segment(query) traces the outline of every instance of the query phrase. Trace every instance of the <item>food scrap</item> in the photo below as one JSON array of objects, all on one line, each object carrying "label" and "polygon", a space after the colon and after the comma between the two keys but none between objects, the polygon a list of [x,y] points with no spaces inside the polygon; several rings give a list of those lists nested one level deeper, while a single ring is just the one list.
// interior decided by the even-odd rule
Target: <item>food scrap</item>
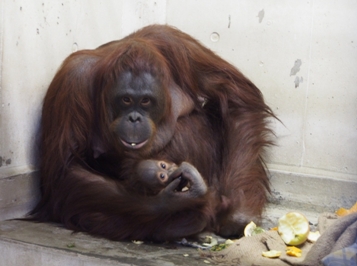
[{"label": "food scrap", "polygon": [[269,258],[276,258],[280,257],[281,253],[281,251],[273,250],[269,250],[271,251],[262,252],[262,256]]},{"label": "food scrap", "polygon": [[234,243],[234,241],[230,239],[227,239],[225,242],[226,245],[230,245]]},{"label": "food scrap", "polygon": [[219,244],[214,246],[209,250],[214,251],[220,251],[228,247],[228,245],[224,244]]},{"label": "food scrap", "polygon": [[206,236],[204,240],[204,241],[203,245],[208,247],[212,247],[217,245],[218,243],[217,239],[211,236]]},{"label": "food scrap", "polygon": [[314,232],[310,232],[307,238],[308,241],[312,243],[316,242],[317,240],[320,236],[320,232],[318,231]]},{"label": "food scrap", "polygon": [[214,251],[220,251],[226,248],[235,242],[229,239],[228,238],[225,242],[225,243],[218,244],[214,246],[209,250]]},{"label": "food scrap", "polygon": [[132,243],[139,245],[143,244],[144,242],[143,241],[133,240]]},{"label": "food scrap", "polygon": [[297,257],[301,257],[302,255],[302,250],[294,246],[289,246],[287,247],[286,248],[286,254],[290,256]]},{"label": "food scrap", "polygon": [[281,217],[278,222],[278,232],[283,240],[287,245],[291,245],[296,246],[304,243],[307,239],[308,235],[310,231],[309,223],[305,216],[300,213],[296,212],[289,212]]},{"label": "food scrap", "polygon": [[349,209],[341,208],[336,211],[336,214],[339,216],[345,216],[349,214],[357,212],[357,202]]},{"label": "food scrap", "polygon": [[248,224],[247,224],[244,230],[244,236],[247,236],[245,237],[256,235],[260,233],[264,232],[266,231],[262,228],[258,226],[256,226],[256,224],[252,221]]}]

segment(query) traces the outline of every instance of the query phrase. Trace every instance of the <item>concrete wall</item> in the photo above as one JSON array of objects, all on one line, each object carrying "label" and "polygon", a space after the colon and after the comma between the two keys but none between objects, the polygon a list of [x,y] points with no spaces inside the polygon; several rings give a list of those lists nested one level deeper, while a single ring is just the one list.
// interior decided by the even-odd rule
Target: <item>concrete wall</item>
[{"label": "concrete wall", "polygon": [[330,0],[290,1],[273,0],[265,1],[188,1],[184,6],[178,1],[172,0],[167,2],[167,22],[193,35],[243,71],[262,91],[267,101],[285,125],[274,123],[279,140],[278,146],[272,151],[271,168],[290,171],[325,175],[357,180],[357,76],[355,68],[357,64],[357,15],[357,2],[353,0],[334,1]]},{"label": "concrete wall", "polygon": [[[331,179],[357,182],[357,76],[356,72],[357,58],[357,2],[353,0],[324,0],[296,1],[268,0],[263,1],[209,0],[184,1],[178,0],[133,0],[92,1],[78,0],[48,1],[2,0],[0,6],[0,178],[4,179],[33,171],[35,167],[34,145],[43,96],[50,81],[63,59],[73,51],[86,48],[93,48],[108,41],[121,38],[136,29],[152,23],[167,23],[175,26],[197,38],[204,44],[235,65],[261,89],[268,103],[284,124],[275,121],[271,122],[278,137],[277,146],[272,150],[269,165],[272,172],[291,173],[298,175],[319,176]],[[4,211],[4,202],[14,202],[0,193],[0,218],[16,216],[8,210]],[[7,187],[0,182],[3,191],[8,191]]]},{"label": "concrete wall", "polygon": [[34,205],[39,191],[35,190],[36,176],[26,174],[36,169],[36,148],[35,143],[43,97],[50,82],[63,59],[71,53],[80,49],[91,49],[111,40],[120,38],[143,26],[154,23],[165,23],[166,13],[166,1],[162,0],[98,1],[79,0],[47,1],[34,0],[30,1],[24,0],[13,1],[3,0],[0,4],[0,220],[17,217],[27,212]]},{"label": "concrete wall", "polygon": [[166,2],[164,0],[154,1],[88,1],[84,0],[76,1],[69,0],[59,1],[42,1],[38,0],[28,1],[24,0],[16,1],[5,0],[0,2],[1,22],[0,34],[1,38],[0,54],[1,58],[0,65],[1,72],[0,111],[0,176],[6,176],[26,172],[33,168],[33,146],[43,97],[48,86],[57,69],[65,57],[77,50],[94,48],[106,42],[123,37],[136,29],[151,23],[165,23]]}]

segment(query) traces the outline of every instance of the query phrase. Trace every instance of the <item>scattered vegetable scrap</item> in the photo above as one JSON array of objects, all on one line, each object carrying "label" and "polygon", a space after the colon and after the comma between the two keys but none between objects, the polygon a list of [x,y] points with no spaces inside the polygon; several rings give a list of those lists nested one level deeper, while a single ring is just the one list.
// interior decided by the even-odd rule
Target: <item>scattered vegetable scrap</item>
[{"label": "scattered vegetable scrap", "polygon": [[[286,255],[294,257],[302,257],[302,250],[296,247],[306,242],[307,240],[312,243],[316,242],[320,235],[319,231],[310,232],[310,226],[309,222],[306,217],[302,214],[298,212],[290,212],[280,217],[277,227],[270,228],[270,231],[277,231],[287,246],[286,249]],[[264,232],[266,230],[256,225],[253,221],[246,225],[244,232],[244,236],[247,237],[253,236],[260,233]],[[282,255],[282,251],[276,250],[271,250],[267,251],[262,251],[262,256],[268,258],[278,258]],[[224,249],[230,245],[234,243],[234,241],[228,239],[225,243],[214,245],[211,249],[211,251],[220,251]],[[357,212],[357,203],[349,210],[341,208],[339,211],[343,209],[343,212]],[[212,239],[206,239],[208,243],[213,243]]]},{"label": "scattered vegetable scrap", "polygon": [[349,209],[341,208],[336,211],[336,214],[339,216],[345,216],[349,214],[357,212],[357,202]]},{"label": "scattered vegetable scrap", "polygon": [[209,250],[213,251],[220,251],[228,247],[228,245],[224,243],[223,244],[219,244],[214,246]]},{"label": "scattered vegetable scrap", "polygon": [[217,239],[211,236],[206,236],[204,240],[204,241],[203,245],[208,247],[212,247],[217,245],[218,243]]},{"label": "scattered vegetable scrap", "polygon": [[289,246],[287,247],[286,248],[286,254],[290,256],[297,257],[301,257],[302,254],[302,250],[294,246]]},{"label": "scattered vegetable scrap", "polygon": [[226,248],[235,242],[229,239],[228,239],[224,242],[226,243],[223,243],[216,245],[211,248],[211,251],[220,251]]},{"label": "scattered vegetable scrap", "polygon": [[280,257],[281,253],[281,251],[273,250],[269,250],[271,251],[262,252],[262,256],[269,258],[276,258]]},{"label": "scattered vegetable scrap", "polygon": [[69,243],[71,244],[67,244],[68,249],[69,248],[73,248],[76,247],[75,243]]}]

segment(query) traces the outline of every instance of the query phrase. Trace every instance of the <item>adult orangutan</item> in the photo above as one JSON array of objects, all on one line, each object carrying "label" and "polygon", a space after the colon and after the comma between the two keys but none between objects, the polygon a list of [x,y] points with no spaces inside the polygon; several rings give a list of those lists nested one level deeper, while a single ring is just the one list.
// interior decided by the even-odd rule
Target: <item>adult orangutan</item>
[{"label": "adult orangutan", "polygon": [[[274,116],[264,101],[260,90],[235,68],[185,33],[168,26],[154,25],[144,28],[118,41],[111,42],[96,49],[79,51],[69,56],[64,62],[50,85],[43,104],[40,164],[42,199],[31,214],[40,221],[53,221],[63,223],[67,228],[113,239],[134,239],[169,240],[194,235],[204,230],[211,230],[223,236],[239,235],[246,223],[259,219],[267,198],[269,183],[262,158],[264,148],[270,144],[270,131],[267,125],[267,118]],[[175,172],[175,178],[152,195],[128,189],[128,179],[133,178],[127,170],[133,162],[140,162],[144,160],[162,160],[180,165],[183,161],[190,165]],[[189,190],[183,189],[183,179]]]}]

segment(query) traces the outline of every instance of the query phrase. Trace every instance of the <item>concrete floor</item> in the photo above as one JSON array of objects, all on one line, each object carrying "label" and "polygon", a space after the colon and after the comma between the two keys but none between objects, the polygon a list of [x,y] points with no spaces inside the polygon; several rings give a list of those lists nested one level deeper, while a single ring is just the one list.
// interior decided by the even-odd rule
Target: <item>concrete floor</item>
[{"label": "concrete floor", "polygon": [[[150,243],[137,244],[130,242],[118,242],[94,237],[81,233],[74,234],[60,225],[52,224],[45,224],[15,220],[0,221],[0,266],[48,266],[61,266],[128,265],[214,265],[214,263],[205,261],[206,258],[201,257],[197,248],[187,247],[173,243],[156,244]],[[332,212],[341,207],[350,208],[357,200],[357,182],[353,181],[349,182],[345,181],[331,180],[325,178],[306,176],[297,176],[292,174],[274,173],[271,178],[272,190],[270,201],[263,216],[262,228],[276,227],[279,217],[290,211],[298,211],[304,214],[309,220],[312,226],[316,226],[318,216],[323,212]]]},{"label": "concrete floor", "polygon": [[[4,221],[0,223],[0,251],[1,265],[6,266],[19,265],[23,266],[62,265],[90,265],[161,265],[214,265],[213,261],[208,263],[207,259],[200,256],[200,252],[195,248],[187,247],[174,243],[155,244],[151,243],[136,244],[129,241],[125,241],[119,242],[93,237],[83,233],[73,233],[60,225],[54,224],[46,224],[15,220],[10,221]],[[286,213],[289,210],[283,207],[272,204],[267,208],[262,225],[266,228],[275,226],[279,217]],[[313,212],[305,212],[305,214],[313,224],[317,222],[318,214]]]},{"label": "concrete floor", "polygon": [[61,265],[106,265],[196,265],[207,265],[203,258],[201,258],[197,249],[186,247],[172,243],[157,244],[149,243],[137,244],[127,241],[118,242],[94,237],[81,233],[74,234],[70,231],[65,229],[59,225],[49,224],[43,224],[21,221],[4,221],[0,223],[0,264],[3,266],[17,265],[22,266]]}]

